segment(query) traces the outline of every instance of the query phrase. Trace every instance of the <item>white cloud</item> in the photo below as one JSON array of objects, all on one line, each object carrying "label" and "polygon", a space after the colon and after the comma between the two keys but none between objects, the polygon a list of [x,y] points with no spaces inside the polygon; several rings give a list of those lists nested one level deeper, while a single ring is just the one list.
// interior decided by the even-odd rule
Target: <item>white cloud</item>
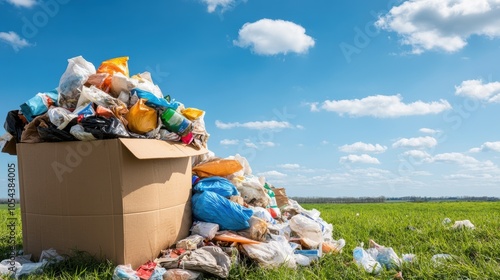
[{"label": "white cloud", "polygon": [[326,140],[322,140],[321,143],[323,145],[327,145],[330,143]]},{"label": "white cloud", "polygon": [[492,103],[496,102],[499,103],[500,101],[500,82],[494,82],[483,84],[482,80],[467,80],[462,82],[460,86],[455,86],[455,94],[458,95],[468,97],[474,99],[485,101]]},{"label": "white cloud", "polygon": [[262,172],[257,174],[258,176],[271,177],[286,177],[287,175],[283,173],[273,170],[272,171]]},{"label": "white cloud", "polygon": [[406,151],[402,154],[405,156],[410,157],[417,159],[421,159],[430,158],[431,156],[431,155],[424,151],[418,150],[408,150],[410,151]]},{"label": "white cloud", "polygon": [[[445,100],[436,101],[428,103],[422,101],[418,101],[406,104],[402,102],[402,98],[399,94],[390,96],[382,95],[369,96],[362,99],[342,100],[327,100],[322,103],[320,108],[327,111],[332,111],[337,113],[341,116],[345,114],[355,117],[367,116],[371,116],[379,118],[392,118],[404,116],[435,114],[451,109],[451,105]],[[318,109],[317,105],[311,105],[311,111],[319,110]]]},{"label": "white cloud", "polygon": [[223,145],[237,145],[239,142],[239,140],[235,139],[224,139],[220,141],[220,144]]},{"label": "white cloud", "polygon": [[500,141],[496,141],[498,142],[486,142],[479,147],[470,149],[469,152],[487,152],[489,151],[500,152]]},{"label": "white cloud", "polygon": [[244,48],[250,47],[255,54],[264,55],[275,55],[281,53],[286,54],[290,52],[301,53],[307,53],[308,49],[314,46],[315,42],[313,38],[305,34],[305,29],[301,26],[289,21],[265,19],[262,19],[252,23],[245,23],[239,31],[238,40],[233,41],[234,45]]},{"label": "white cloud", "polygon": [[426,136],[424,137],[408,138],[404,138],[400,139],[393,143],[392,147],[395,148],[414,148],[418,149],[427,148],[431,148],[437,145],[437,141],[434,137]]},{"label": "white cloud", "polygon": [[305,127],[301,125],[296,125],[296,128],[299,129],[305,129]]},{"label": "white cloud", "polygon": [[429,134],[436,134],[440,132],[440,130],[438,130],[427,128],[422,128],[418,130],[422,133]]},{"label": "white cloud", "polygon": [[455,163],[462,165],[471,165],[471,164],[475,165],[479,163],[479,161],[473,157],[462,154],[462,153],[453,152],[451,153],[444,153],[435,155],[431,160],[433,162]]},{"label": "white cloud", "polygon": [[366,154],[361,154],[363,155],[350,155],[341,157],[339,161],[341,163],[357,163],[376,164],[380,164],[379,160]]},{"label": "white cloud", "polygon": [[259,145],[267,147],[275,147],[276,145],[276,143],[269,141],[265,142],[259,142]]},{"label": "white cloud", "polygon": [[0,32],[0,41],[2,41],[12,46],[12,47],[16,52],[20,50],[20,49],[31,45],[26,39],[22,38],[16,33],[12,31],[8,32]]},{"label": "white cloud", "polygon": [[388,147],[378,144],[374,144],[376,145],[361,142],[357,142],[349,145],[344,145],[340,147],[339,146],[339,151],[341,151],[347,153],[354,153],[358,152],[365,153],[382,153],[386,151]]},{"label": "white cloud", "polygon": [[282,164],[280,165],[277,166],[284,169],[299,169],[300,167],[300,165],[298,164]]},{"label": "white cloud", "polygon": [[258,149],[257,145],[255,143],[248,141],[247,141],[244,143],[246,147],[256,149]]},{"label": "white cloud", "polygon": [[260,121],[241,123],[237,122],[229,123],[225,123],[218,120],[217,119],[215,123],[217,128],[222,129],[230,129],[239,127],[244,128],[260,130],[269,129],[278,129],[291,128],[292,126],[290,123],[282,121]]},{"label": "white cloud", "polygon": [[7,0],[7,2],[11,4],[19,7],[30,8],[36,4],[37,3],[36,0]]},{"label": "white cloud", "polygon": [[500,7],[499,0],[413,0],[403,2],[401,5],[393,7],[387,14],[379,18],[375,25],[388,31],[396,32],[401,38],[401,44],[412,46],[412,53],[417,54],[430,50],[439,50],[447,52],[455,52],[467,45],[467,39],[474,35],[485,36],[491,38],[500,37]]},{"label": "white cloud", "polygon": [[221,8],[221,12],[223,12],[234,5],[235,1],[233,0],[202,0],[203,3],[207,4],[207,11],[210,13],[214,12],[219,6]]}]

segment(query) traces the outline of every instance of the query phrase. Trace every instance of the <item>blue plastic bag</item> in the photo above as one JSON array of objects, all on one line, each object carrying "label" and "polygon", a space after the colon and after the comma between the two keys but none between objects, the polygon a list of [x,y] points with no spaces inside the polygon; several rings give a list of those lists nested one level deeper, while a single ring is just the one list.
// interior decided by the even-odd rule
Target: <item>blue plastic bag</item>
[{"label": "blue plastic bag", "polygon": [[179,105],[179,103],[175,101],[171,102],[169,102],[164,98],[159,98],[152,93],[138,88],[135,88],[130,91],[132,95],[136,94],[140,99],[145,99],[147,100],[146,105],[147,105],[154,108],[164,108],[162,109],[171,108],[175,110],[176,110]]},{"label": "blue plastic bag", "polygon": [[219,224],[221,230],[232,230],[237,231],[249,228],[249,223],[248,221],[253,214],[253,210],[241,206],[214,192],[208,191],[195,193],[192,198],[192,204],[193,218],[198,221],[209,222]]},{"label": "blue plastic bag", "polygon": [[57,90],[53,90],[48,92],[39,93],[21,105],[20,106],[21,110],[23,114],[30,123],[36,116],[41,115],[48,111],[48,103],[49,99],[52,104],[56,105],[58,98],[58,94]]},{"label": "blue plastic bag", "polygon": [[215,176],[199,180],[194,187],[195,192],[211,191],[216,193],[227,198],[231,196],[239,195],[236,187],[227,179],[222,177]]}]

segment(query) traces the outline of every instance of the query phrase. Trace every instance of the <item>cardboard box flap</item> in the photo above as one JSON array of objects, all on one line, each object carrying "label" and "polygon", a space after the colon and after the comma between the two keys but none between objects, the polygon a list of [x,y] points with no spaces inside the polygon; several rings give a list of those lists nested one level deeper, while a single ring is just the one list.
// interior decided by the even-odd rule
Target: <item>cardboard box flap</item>
[{"label": "cardboard box flap", "polygon": [[191,146],[186,145],[179,143],[167,142],[167,141],[151,139],[123,138],[118,138],[122,143],[133,155],[139,159],[147,159],[170,158],[178,158],[182,157],[199,155],[204,154],[208,152],[208,150],[203,148],[203,149],[198,150]]}]

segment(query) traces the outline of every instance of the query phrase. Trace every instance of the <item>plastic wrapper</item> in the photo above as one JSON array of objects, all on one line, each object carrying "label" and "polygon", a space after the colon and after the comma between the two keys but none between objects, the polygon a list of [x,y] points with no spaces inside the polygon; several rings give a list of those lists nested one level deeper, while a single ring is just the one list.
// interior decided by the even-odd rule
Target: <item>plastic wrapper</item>
[{"label": "plastic wrapper", "polygon": [[36,116],[43,114],[52,106],[57,104],[58,94],[56,90],[40,93],[39,93],[30,99],[26,102],[20,105],[21,111],[28,121],[32,121]]},{"label": "plastic wrapper", "polygon": [[127,126],[130,131],[140,134],[144,134],[150,131],[155,129],[158,125],[158,115],[156,110],[150,107],[145,104],[145,99],[140,99],[136,104],[131,107],[126,117],[128,124]]},{"label": "plastic wrapper", "polygon": [[190,230],[192,234],[197,234],[209,240],[213,239],[218,231],[219,229],[219,225],[214,223],[202,222],[194,222],[194,223]]},{"label": "plastic wrapper", "polygon": [[193,167],[192,171],[201,178],[215,176],[222,176],[222,177],[230,175],[242,169],[240,162],[236,160],[226,159],[221,159],[212,161],[202,163],[194,167]]},{"label": "plastic wrapper", "polygon": [[96,69],[92,63],[86,61],[82,56],[78,56],[70,59],[68,59],[68,65],[66,70],[62,76],[59,83],[58,89],[58,102],[59,106],[71,110],[77,107],[77,105],[82,87],[87,80],[90,75],[96,73]]},{"label": "plastic wrapper", "polygon": [[199,192],[210,191],[218,194],[224,197],[228,198],[232,196],[238,195],[238,192],[235,186],[228,180],[222,177],[210,177],[203,179],[199,180],[194,187],[194,191]]},{"label": "plastic wrapper", "polygon": [[195,193],[192,198],[192,211],[194,220],[215,223],[219,224],[220,229],[234,230],[236,231],[245,229],[249,227],[248,221],[253,214],[252,210],[241,206],[216,193],[209,191],[205,191],[200,193]]},{"label": "plastic wrapper", "polygon": [[252,216],[249,220],[249,228],[242,231],[238,231],[238,234],[242,236],[253,240],[260,241],[265,241],[267,232],[268,232],[268,227],[266,221],[255,216]]},{"label": "plastic wrapper", "polygon": [[108,73],[97,73],[89,76],[89,77],[84,85],[85,86],[87,87],[94,86],[104,91],[105,87],[104,82],[105,84],[106,79],[110,76]]},{"label": "plastic wrapper", "polygon": [[193,121],[203,116],[204,115],[204,111],[196,108],[186,108],[182,110],[181,109],[181,113],[187,118],[191,121]]},{"label": "plastic wrapper", "polygon": [[114,280],[140,280],[140,279],[137,275],[136,271],[132,269],[130,264],[126,265],[118,265],[115,269],[112,278]]},{"label": "plastic wrapper", "polygon": [[393,268],[397,268],[401,267],[402,261],[394,251],[392,247],[387,247],[377,244],[375,241],[371,240],[369,242],[369,247],[366,251],[378,262],[385,267],[389,269]]},{"label": "plastic wrapper", "polygon": [[307,244],[309,248],[318,248],[323,241],[323,237],[321,229],[318,223],[304,216],[299,214],[292,217],[289,222],[290,228]]},{"label": "plastic wrapper", "polygon": [[123,56],[125,57],[119,57],[103,61],[97,70],[97,73],[104,73],[109,74],[102,83],[101,87],[100,87],[103,91],[108,92],[110,91],[111,87],[112,80],[112,76],[117,73],[121,73],[127,77],[129,76],[128,61],[129,57]]},{"label": "plastic wrapper", "polygon": [[181,136],[173,132],[171,132],[165,129],[160,129],[159,132],[160,138],[161,140],[170,141],[179,141],[181,140]]},{"label": "plastic wrapper", "polygon": [[268,209],[273,217],[273,218],[277,218],[281,217],[281,213],[276,201],[275,194],[273,190],[271,188],[266,182],[263,187],[267,192],[268,196],[270,197],[270,201],[269,205],[268,205],[270,209]]},{"label": "plastic wrapper", "polygon": [[345,247],[345,241],[344,239],[340,239],[338,240],[326,241],[322,243],[322,252],[325,253],[341,253],[343,248]]},{"label": "plastic wrapper", "polygon": [[48,111],[47,113],[52,124],[53,124],[59,129],[63,129],[74,119],[78,117],[78,115],[74,114],[66,109],[65,109],[61,107],[51,107]]},{"label": "plastic wrapper", "polygon": [[228,255],[221,250],[221,248],[213,246],[206,246],[193,251],[187,251],[176,257],[167,257],[156,259],[155,262],[168,270],[173,269],[180,268],[197,271],[209,273],[222,278],[227,278],[229,274],[229,270],[231,265],[231,260]]},{"label": "plastic wrapper", "polygon": [[128,113],[127,105],[118,99],[113,97],[94,86],[89,87],[83,87],[80,98],[78,101],[78,107],[87,104],[91,102],[97,105],[99,105],[112,110],[116,117],[118,117],[127,113]]},{"label": "plastic wrapper", "polygon": [[357,246],[353,251],[353,256],[355,263],[359,266],[357,267],[361,267],[367,272],[373,274],[378,274],[381,272],[382,268],[381,264],[376,261],[372,256],[361,247]]},{"label": "plastic wrapper", "polygon": [[266,208],[270,202],[270,198],[264,188],[264,177],[259,178],[252,175],[242,177],[235,177],[230,180],[237,188],[246,203],[250,205],[255,206]]},{"label": "plastic wrapper", "polygon": [[72,126],[70,130],[70,134],[71,134],[77,139],[81,141],[90,141],[97,140],[97,138],[92,134],[88,132],[85,132],[85,131],[84,127],[79,124],[75,124],[77,125]]},{"label": "plastic wrapper", "polygon": [[199,272],[183,269],[170,269],[168,270],[167,270],[163,277],[163,280],[193,280],[202,279],[202,274]]},{"label": "plastic wrapper", "polygon": [[187,250],[196,250],[200,244],[202,247],[203,243],[204,237],[200,235],[196,234],[194,234],[180,240],[176,243],[176,248],[179,248]]},{"label": "plastic wrapper", "polygon": [[87,105],[83,105],[79,107],[77,107],[73,113],[79,117],[85,117],[94,116],[96,113],[93,107],[93,103],[88,103]]},{"label": "plastic wrapper", "polygon": [[136,275],[142,280],[143,279],[151,279],[151,277],[157,265],[153,262],[152,261],[148,261],[140,266],[139,267],[136,271]]},{"label": "plastic wrapper", "polygon": [[146,103],[149,106],[154,108],[158,108],[162,109],[171,108],[175,110],[173,105],[169,103],[166,99],[157,97],[157,96],[152,93],[148,91],[143,90],[139,88],[133,88],[131,92],[132,96],[137,96],[140,100],[141,98],[147,100]]},{"label": "plastic wrapper", "polygon": [[[136,88],[149,92],[156,96],[157,98],[162,99],[163,99],[163,95],[161,90],[158,86],[153,83],[150,72],[146,72],[148,71],[132,76],[131,78]],[[176,107],[172,107],[173,109],[177,109],[177,105],[174,106]]]},{"label": "plastic wrapper", "polygon": [[[137,81],[133,79],[128,78],[128,77],[121,73],[116,73],[112,76],[111,81],[111,87],[110,94],[114,96],[118,96],[124,93],[128,95],[128,98],[130,98],[130,91],[137,86]],[[128,102],[123,101],[126,103]]]},{"label": "plastic wrapper", "polygon": [[95,137],[98,139],[109,139],[121,137],[130,137],[126,129],[122,123],[116,118],[108,118],[97,116],[92,116],[82,119],[81,124],[84,128],[85,132],[91,133]]},{"label": "plastic wrapper", "polygon": [[288,241],[282,236],[274,236],[272,240],[267,243],[251,244],[246,244],[242,245],[245,253],[252,259],[256,260],[262,267],[269,268],[276,268],[284,265],[290,268],[296,268],[296,264],[293,250],[288,243]]},{"label": "plastic wrapper", "polygon": [[276,221],[267,210],[261,207],[252,207],[253,211],[254,209],[254,213],[253,215],[267,222],[272,224],[276,224]]},{"label": "plastic wrapper", "polygon": [[469,229],[473,229],[476,227],[469,221],[471,220],[465,220],[461,221],[455,221],[454,225],[451,227],[454,229],[461,229],[465,228]]}]

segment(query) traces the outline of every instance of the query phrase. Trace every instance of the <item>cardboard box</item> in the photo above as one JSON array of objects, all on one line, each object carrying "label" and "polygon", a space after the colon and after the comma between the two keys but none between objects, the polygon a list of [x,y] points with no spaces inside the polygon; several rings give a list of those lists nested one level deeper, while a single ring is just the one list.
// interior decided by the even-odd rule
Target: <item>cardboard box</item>
[{"label": "cardboard box", "polygon": [[130,264],[135,268],[144,263],[157,257],[161,250],[188,236],[192,221],[191,206],[191,156],[206,153],[208,150],[197,150],[189,146],[157,140],[120,138],[116,139],[85,142],[81,141],[69,142],[28,144],[22,143],[17,145],[24,252],[38,257],[44,249],[54,248],[60,253],[70,253],[74,249],[86,251],[100,258],[106,258],[117,264]]}]

